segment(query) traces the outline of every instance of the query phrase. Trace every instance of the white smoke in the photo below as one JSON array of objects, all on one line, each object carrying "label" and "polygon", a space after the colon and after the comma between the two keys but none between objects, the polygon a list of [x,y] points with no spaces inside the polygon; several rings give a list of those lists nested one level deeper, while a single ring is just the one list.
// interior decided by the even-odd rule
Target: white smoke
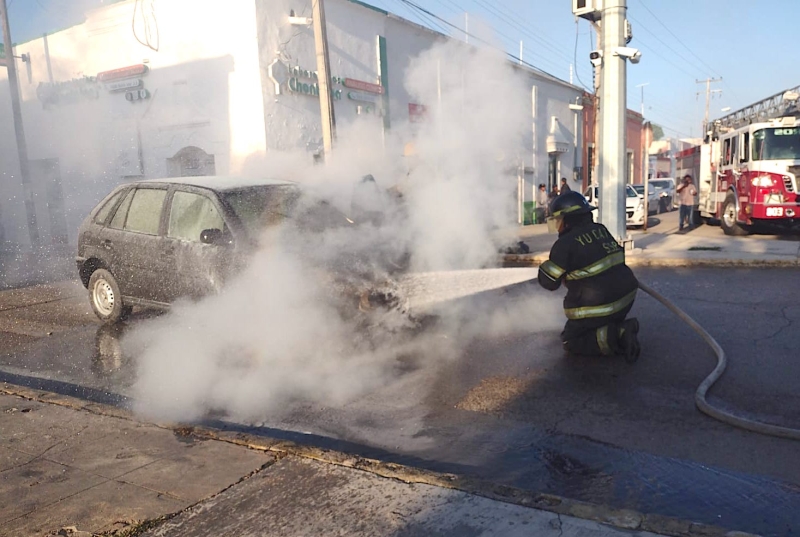
[{"label": "white smoke", "polygon": [[[134,388],[136,409],[151,418],[193,421],[215,410],[246,420],[279,413],[295,400],[338,406],[398,380],[397,357],[414,353],[424,355],[429,368],[454,357],[474,337],[553,328],[562,322],[556,301],[527,298],[492,309],[457,303],[436,308],[441,328],[459,337],[443,338],[417,328],[407,311],[409,304],[391,273],[393,261],[406,262],[413,271],[475,269],[495,265],[501,245],[495,232],[515,223],[516,175],[513,171],[529,111],[515,108],[527,92],[499,53],[444,43],[420,55],[405,75],[406,86],[412,97],[429,108],[425,123],[396,127],[386,141],[363,136],[360,125],[342,126],[333,158],[323,166],[302,165],[292,157],[280,156],[267,163],[254,160],[246,164],[246,174],[258,175],[260,170],[296,180],[348,213],[355,180],[372,173],[381,189],[399,190],[404,200],[398,204],[387,194],[373,201],[381,206],[383,225],[331,229],[321,234],[301,233],[289,226],[264,234],[261,248],[246,270],[219,294],[195,303],[177,304],[170,314],[138,327],[124,343],[138,355],[138,379]],[[391,309],[358,310],[366,285],[400,296],[400,303]],[[416,152],[413,156],[391,158],[412,135]]]}]

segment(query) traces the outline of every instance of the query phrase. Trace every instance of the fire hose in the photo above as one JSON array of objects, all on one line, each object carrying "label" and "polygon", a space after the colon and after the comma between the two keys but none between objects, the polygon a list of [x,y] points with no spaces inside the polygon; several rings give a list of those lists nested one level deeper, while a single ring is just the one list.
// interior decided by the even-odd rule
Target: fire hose
[{"label": "fire hose", "polygon": [[662,304],[679,318],[686,323],[711,347],[717,358],[717,365],[699,386],[695,393],[695,401],[697,408],[708,416],[735,427],[766,435],[795,440],[800,440],[800,430],[760,422],[739,416],[730,412],[717,408],[708,403],[706,396],[708,391],[724,372],[727,366],[727,360],[725,352],[715,339],[701,326],[687,314],[649,286],[639,281],[639,288]]}]

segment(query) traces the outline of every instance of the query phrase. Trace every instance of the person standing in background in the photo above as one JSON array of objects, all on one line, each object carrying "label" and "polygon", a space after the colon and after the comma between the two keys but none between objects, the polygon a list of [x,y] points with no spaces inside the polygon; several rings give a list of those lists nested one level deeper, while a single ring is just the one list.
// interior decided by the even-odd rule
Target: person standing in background
[{"label": "person standing in background", "polygon": [[559,195],[566,193],[571,191],[571,189],[568,185],[568,183],[567,178],[563,177],[562,176],[560,189],[559,191]]},{"label": "person standing in background", "polygon": [[538,185],[538,189],[536,195],[536,200],[535,214],[537,223],[544,223],[547,213],[548,204],[550,200],[544,183]]},{"label": "person standing in background", "polygon": [[679,222],[679,231],[683,230],[685,218],[689,229],[694,229],[694,202],[697,191],[693,184],[693,180],[692,176],[687,174],[683,179],[682,185],[677,188],[676,192],[679,196],[680,203]]}]

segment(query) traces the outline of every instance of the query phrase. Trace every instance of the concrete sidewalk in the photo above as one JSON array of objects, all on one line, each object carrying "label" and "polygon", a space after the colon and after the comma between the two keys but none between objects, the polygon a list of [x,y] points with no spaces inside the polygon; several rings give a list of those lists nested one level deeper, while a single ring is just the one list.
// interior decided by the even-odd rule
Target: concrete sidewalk
[{"label": "concrete sidewalk", "polygon": [[744,534],[664,517],[613,509],[432,472],[264,438],[197,428],[140,423],[125,410],[5,384],[0,387],[0,528],[0,537],[72,535],[164,536],[348,535],[459,536],[463,535],[620,536],[740,536]]},{"label": "concrete sidewalk", "polygon": [[[647,232],[633,228],[628,230],[633,240],[633,249],[627,253],[627,263],[632,266],[800,266],[800,233],[786,233],[778,235],[756,234],[740,237],[726,236],[718,226],[701,225],[691,230],[678,231],[678,211],[650,216]],[[505,230],[502,235],[508,239],[519,240],[526,243],[530,250],[531,254],[509,255],[504,257],[506,265],[524,265],[537,264],[546,259],[558,235],[548,233],[546,225],[532,225]]]}]

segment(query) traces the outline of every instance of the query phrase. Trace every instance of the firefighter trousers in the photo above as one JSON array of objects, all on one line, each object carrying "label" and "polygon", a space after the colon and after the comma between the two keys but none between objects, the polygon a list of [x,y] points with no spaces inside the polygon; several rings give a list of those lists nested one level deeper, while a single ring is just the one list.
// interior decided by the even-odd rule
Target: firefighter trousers
[{"label": "firefighter trousers", "polygon": [[589,319],[575,320],[568,320],[561,334],[563,348],[571,354],[597,356],[609,356],[623,352],[620,342],[623,330],[623,322],[634,304],[630,304],[624,309],[609,316]]}]

